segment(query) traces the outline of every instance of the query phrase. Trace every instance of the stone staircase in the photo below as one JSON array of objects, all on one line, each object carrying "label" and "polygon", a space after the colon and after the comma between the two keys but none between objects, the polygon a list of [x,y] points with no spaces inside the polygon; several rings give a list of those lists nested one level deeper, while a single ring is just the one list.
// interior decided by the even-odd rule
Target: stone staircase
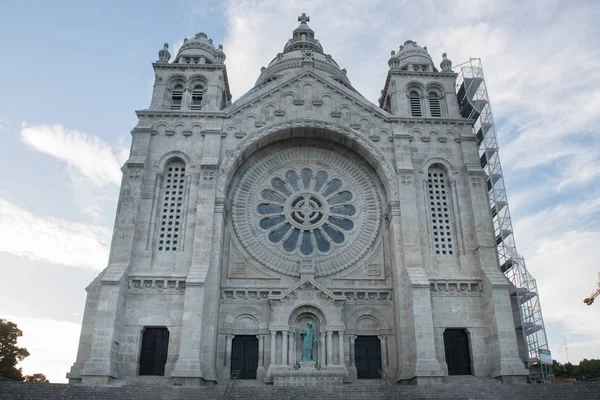
[{"label": "stone staircase", "polygon": [[[372,382],[315,388],[299,387],[276,387],[239,381],[228,399],[291,400],[299,399],[322,400],[360,400],[433,399],[463,399],[468,400],[487,399],[535,400],[540,399],[600,399],[600,382],[563,384],[505,385],[493,380],[471,379],[447,379],[446,384],[431,386],[396,385],[394,388]],[[222,400],[225,384],[194,388],[154,385],[150,384],[115,387],[97,387],[75,386],[63,384],[44,384],[0,382],[0,400],[32,400],[45,399],[80,400],[152,400]]]}]

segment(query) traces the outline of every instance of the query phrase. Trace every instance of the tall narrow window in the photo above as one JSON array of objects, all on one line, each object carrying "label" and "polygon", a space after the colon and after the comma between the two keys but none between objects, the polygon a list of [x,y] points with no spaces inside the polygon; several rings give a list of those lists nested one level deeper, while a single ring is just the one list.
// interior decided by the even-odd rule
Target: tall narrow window
[{"label": "tall narrow window", "polygon": [[179,84],[177,84],[173,87],[172,91],[170,109],[176,110],[181,109],[182,102],[183,96],[183,85]]},{"label": "tall narrow window", "polygon": [[422,115],[420,98],[419,93],[415,91],[411,91],[409,95],[410,105],[411,115],[414,117],[421,117]]},{"label": "tall narrow window", "polygon": [[435,92],[430,92],[429,94],[429,98],[430,112],[432,117],[441,117],[441,110],[440,99],[437,93]]},{"label": "tall narrow window", "polygon": [[185,165],[183,161],[176,159],[168,163],[165,168],[163,186],[163,193],[160,204],[161,210],[159,224],[158,250],[162,252],[174,252],[181,248],[180,235],[181,225],[183,218],[183,205],[185,181]]},{"label": "tall narrow window", "polygon": [[163,327],[161,328],[146,328],[143,333],[142,338],[142,343],[139,362],[139,375],[151,375],[164,376],[168,353],[169,336],[169,332],[167,328]]},{"label": "tall narrow window", "polygon": [[445,171],[439,167],[430,167],[428,174],[428,179],[427,186],[429,205],[430,219],[431,237],[433,245],[432,249],[435,255],[452,255],[454,252],[454,243],[451,226],[449,195],[449,187]]},{"label": "tall narrow window", "polygon": [[199,85],[196,85],[193,89],[192,94],[191,109],[194,110],[199,110],[201,109],[203,94],[203,86]]}]

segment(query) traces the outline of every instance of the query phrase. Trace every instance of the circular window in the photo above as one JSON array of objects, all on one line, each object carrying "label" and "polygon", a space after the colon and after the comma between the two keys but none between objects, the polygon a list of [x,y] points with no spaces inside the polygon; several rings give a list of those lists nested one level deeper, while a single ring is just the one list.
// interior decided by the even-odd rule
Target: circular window
[{"label": "circular window", "polygon": [[235,229],[242,244],[256,259],[271,269],[294,276],[299,275],[299,260],[308,259],[313,260],[317,276],[330,274],[341,270],[355,263],[371,246],[378,232],[381,216],[381,210],[378,193],[369,172],[347,155],[323,149],[301,147],[269,153],[248,169],[240,181],[234,195],[233,220]]}]

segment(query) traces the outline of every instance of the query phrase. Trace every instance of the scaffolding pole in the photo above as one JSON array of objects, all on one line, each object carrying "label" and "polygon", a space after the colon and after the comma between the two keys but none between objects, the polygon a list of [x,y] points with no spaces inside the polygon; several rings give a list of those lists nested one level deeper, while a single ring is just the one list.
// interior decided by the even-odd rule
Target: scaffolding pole
[{"label": "scaffolding pole", "polygon": [[506,192],[499,155],[499,149],[492,111],[482,69],[481,60],[477,58],[472,58],[467,62],[460,65],[456,85],[457,96],[461,115],[465,118],[474,120],[473,131],[477,138],[481,165],[487,177],[488,198],[494,230],[500,269],[512,284],[511,297],[515,306],[515,324],[518,333],[522,335],[527,348],[527,365],[531,382],[549,382],[553,381],[552,364],[541,308],[536,281],[527,270],[524,258],[520,256],[516,248]]}]

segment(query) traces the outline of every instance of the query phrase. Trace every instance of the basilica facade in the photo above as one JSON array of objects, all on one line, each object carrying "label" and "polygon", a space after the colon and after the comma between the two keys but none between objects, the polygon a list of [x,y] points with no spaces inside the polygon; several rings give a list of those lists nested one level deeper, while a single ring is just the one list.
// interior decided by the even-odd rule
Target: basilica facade
[{"label": "basilica facade", "polygon": [[291,39],[260,74],[254,87],[232,104],[223,49],[202,33],[184,42],[173,60],[166,44],[154,65],[155,81],[150,107],[136,112],[140,120],[132,131],[131,155],[125,164],[108,266],[87,288],[87,298],[77,359],[67,376],[71,382],[95,385],[153,379],[166,385],[225,384],[231,375],[275,385],[347,383],[382,378],[405,383],[440,383],[447,375],[472,375],[510,381],[522,380],[527,376],[513,319],[509,284],[499,268],[484,176],[470,119],[460,116],[455,88],[456,76],[445,54],[438,70],[426,49],[410,39],[391,54],[379,104],[371,103],[355,90],[345,73],[317,40],[306,15],[302,15]]}]

